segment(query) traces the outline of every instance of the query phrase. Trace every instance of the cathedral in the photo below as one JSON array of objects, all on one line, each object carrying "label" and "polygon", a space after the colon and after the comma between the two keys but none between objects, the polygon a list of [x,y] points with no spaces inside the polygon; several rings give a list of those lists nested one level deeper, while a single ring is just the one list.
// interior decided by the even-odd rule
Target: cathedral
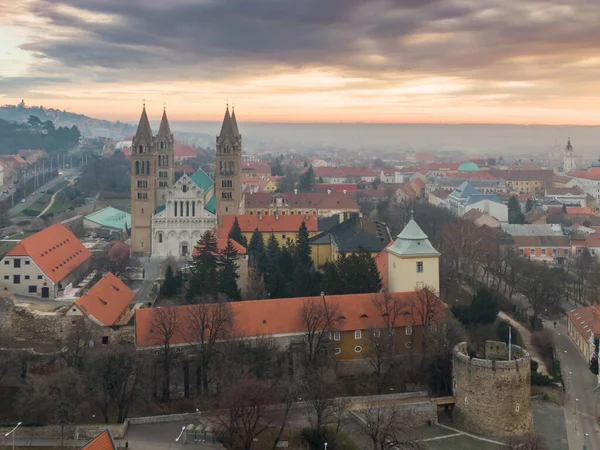
[{"label": "cathedral", "polygon": [[230,114],[227,107],[220,132],[216,139],[215,181],[200,169],[190,176],[185,174],[175,182],[174,177],[174,140],[165,109],[157,134],[153,135],[144,104],[139,124],[132,145],[131,194],[131,242],[133,254],[156,257],[188,257],[202,234],[216,227],[218,218],[224,214],[239,214],[243,209],[242,182],[241,177],[242,141],[234,111]]}]

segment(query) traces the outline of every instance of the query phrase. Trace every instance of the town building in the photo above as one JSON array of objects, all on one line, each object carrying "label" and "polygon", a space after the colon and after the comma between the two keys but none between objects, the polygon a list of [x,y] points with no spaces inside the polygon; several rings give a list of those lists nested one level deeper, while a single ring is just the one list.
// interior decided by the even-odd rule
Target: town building
[{"label": "town building", "polygon": [[118,448],[108,428],[105,430],[89,442],[79,449],[81,450],[117,450]]},{"label": "town building", "polygon": [[545,190],[545,188],[552,185],[554,175],[552,170],[539,169],[507,170],[492,169],[489,173],[505,181],[508,188],[512,191],[523,194],[536,194],[541,195]]},{"label": "town building", "polygon": [[520,256],[528,258],[534,261],[551,263],[560,262],[559,259],[566,259],[571,253],[571,248],[569,236],[544,236],[535,235],[531,236],[513,236],[514,242]]},{"label": "town building", "polygon": [[585,193],[590,195],[596,199],[600,199],[600,167],[592,167],[588,169],[572,170],[567,175],[573,179],[568,184],[568,186],[576,185],[580,187]]},{"label": "town building", "polygon": [[198,155],[198,151],[186,143],[177,141],[174,148],[174,161],[180,164],[182,164],[192,159],[196,158]]},{"label": "town building", "polygon": [[264,215],[269,215],[277,213],[281,215],[301,215],[310,214],[320,216],[328,216],[346,212],[359,212],[360,208],[354,198],[346,193],[340,192],[319,193],[321,192],[303,193],[293,192],[295,193],[258,193],[245,196],[244,214],[256,215],[260,213]]},{"label": "town building", "polygon": [[261,213],[254,215],[247,214],[241,215],[226,215],[222,216],[218,232],[218,236],[227,236],[232,227],[236,217],[242,233],[246,237],[249,243],[254,231],[257,230],[262,234],[265,245],[272,233],[278,241],[280,245],[285,245],[288,239],[295,241],[300,227],[303,222],[305,223],[309,237],[313,236],[318,233],[318,221],[317,216],[312,214],[298,215],[281,215],[275,211],[275,214],[265,215]]},{"label": "town building", "polygon": [[131,228],[131,215],[125,212],[112,207],[106,207],[84,217],[83,222],[84,229],[93,230],[103,232],[109,235],[118,234],[126,234]]},{"label": "town building", "polygon": [[595,354],[595,340],[600,338],[600,307],[596,305],[583,307],[567,311],[567,316],[568,322],[567,326],[568,330],[568,335],[580,351],[584,357],[586,362],[589,362]]},{"label": "town building", "polygon": [[497,194],[486,194],[473,187],[469,182],[465,181],[459,187],[452,191],[446,199],[446,206],[455,214],[460,217],[472,209],[476,209],[486,213],[495,218],[502,223],[508,222],[508,208]]},{"label": "town building", "polygon": [[152,257],[188,257],[197,242],[204,233],[213,229],[217,224],[217,218],[215,214],[215,198],[213,194],[213,181],[200,169],[190,176],[185,174],[175,182],[172,188],[167,191],[165,205],[158,208],[152,219]]},{"label": "town building", "polygon": [[568,206],[573,206],[586,207],[587,203],[586,194],[583,189],[578,186],[572,187],[550,187],[546,188],[545,195],[546,199],[554,200]]},{"label": "town building", "polygon": [[512,236],[560,236],[564,235],[562,227],[560,224],[513,224],[503,223],[501,227],[503,231]]},{"label": "town building", "polygon": [[353,183],[355,184],[360,182],[371,183],[378,177],[379,172],[367,167],[340,166],[338,167],[319,167],[313,168],[316,179],[323,183],[336,184]]},{"label": "town building", "polygon": [[463,219],[471,221],[478,227],[486,225],[491,228],[501,228],[501,222],[497,219],[482,211],[476,209],[472,209],[463,215]]},{"label": "town building", "polygon": [[108,272],[73,304],[67,315],[74,316],[83,316],[96,325],[103,327],[118,325],[122,325],[121,321],[129,311],[129,303],[133,300],[135,293],[113,274]]},{"label": "town building", "polygon": [[7,292],[11,292],[17,295],[55,299],[70,284],[77,282],[87,271],[91,254],[69,229],[60,223],[56,223],[22,240],[11,250],[4,257],[0,262],[1,271],[0,290]]},{"label": "town building", "polygon": [[[467,181],[475,188],[484,193],[498,193],[507,191],[506,181],[491,176],[484,178],[476,178],[465,176],[464,172],[461,176],[451,176],[447,174],[435,177],[429,177],[427,181],[427,190],[436,190],[440,189],[450,191],[458,188],[463,183]],[[478,172],[478,174],[482,174],[482,172]]]},{"label": "town building", "polygon": [[244,160],[242,163],[242,177],[256,180],[261,178],[270,177],[271,175],[271,165],[262,162],[252,161],[248,161]]}]

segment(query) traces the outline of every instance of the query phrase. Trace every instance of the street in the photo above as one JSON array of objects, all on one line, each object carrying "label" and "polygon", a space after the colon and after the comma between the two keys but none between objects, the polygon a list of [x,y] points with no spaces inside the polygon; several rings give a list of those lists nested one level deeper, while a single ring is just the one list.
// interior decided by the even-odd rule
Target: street
[{"label": "street", "polygon": [[149,296],[152,286],[159,277],[160,275],[160,259],[156,258],[142,257],[144,258],[140,258],[140,264],[144,271],[144,278],[142,283],[131,303],[146,303],[150,301]]},{"label": "street", "polygon": [[597,404],[598,398],[594,390],[598,383],[597,376],[590,371],[587,363],[579,350],[567,335],[567,322],[565,318],[558,323],[555,330],[551,321],[546,321],[546,327],[554,332],[557,352],[561,363],[565,386],[565,399],[564,410],[569,448],[575,450],[583,449],[585,444],[588,450],[600,449],[600,441],[599,430],[596,419],[598,415]]}]

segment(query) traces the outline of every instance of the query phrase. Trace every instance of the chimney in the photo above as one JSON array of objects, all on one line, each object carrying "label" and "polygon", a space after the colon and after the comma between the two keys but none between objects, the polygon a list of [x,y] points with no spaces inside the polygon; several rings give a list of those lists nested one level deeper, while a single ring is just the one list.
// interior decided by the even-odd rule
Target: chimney
[{"label": "chimney", "polygon": [[320,293],[322,301],[325,302],[325,295],[324,291],[321,291],[321,295]]},{"label": "chimney", "polygon": [[347,191],[345,188],[343,191],[344,196],[345,194],[346,196]]},{"label": "chimney", "polygon": [[308,221],[309,217],[309,215],[307,211],[305,214],[305,220]]},{"label": "chimney", "polygon": [[276,210],[275,214],[275,218],[277,221],[279,217],[279,213],[278,210]]},{"label": "chimney", "polygon": [[296,189],[294,189],[294,194],[296,194],[297,196],[298,190]]},{"label": "chimney", "polygon": [[328,189],[327,192],[328,196],[329,195],[331,194],[331,190]]},{"label": "chimney", "polygon": [[263,218],[263,214],[261,210],[260,212],[259,210],[258,215],[259,220],[262,220]]},{"label": "chimney", "polygon": [[339,213],[339,222],[340,224],[344,222],[345,215],[342,211],[342,213]]}]

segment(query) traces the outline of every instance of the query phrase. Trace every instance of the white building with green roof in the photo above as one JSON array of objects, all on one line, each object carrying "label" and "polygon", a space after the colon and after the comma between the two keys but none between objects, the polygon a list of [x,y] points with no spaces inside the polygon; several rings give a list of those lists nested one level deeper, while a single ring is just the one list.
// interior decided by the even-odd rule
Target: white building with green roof
[{"label": "white building with green roof", "polygon": [[190,176],[185,174],[175,182],[173,186],[167,190],[165,197],[165,205],[158,208],[152,218],[152,256],[164,258],[171,256],[176,258],[181,257],[188,257],[203,233],[216,227],[217,219],[215,212],[216,203],[214,193],[214,181],[200,169]]}]

